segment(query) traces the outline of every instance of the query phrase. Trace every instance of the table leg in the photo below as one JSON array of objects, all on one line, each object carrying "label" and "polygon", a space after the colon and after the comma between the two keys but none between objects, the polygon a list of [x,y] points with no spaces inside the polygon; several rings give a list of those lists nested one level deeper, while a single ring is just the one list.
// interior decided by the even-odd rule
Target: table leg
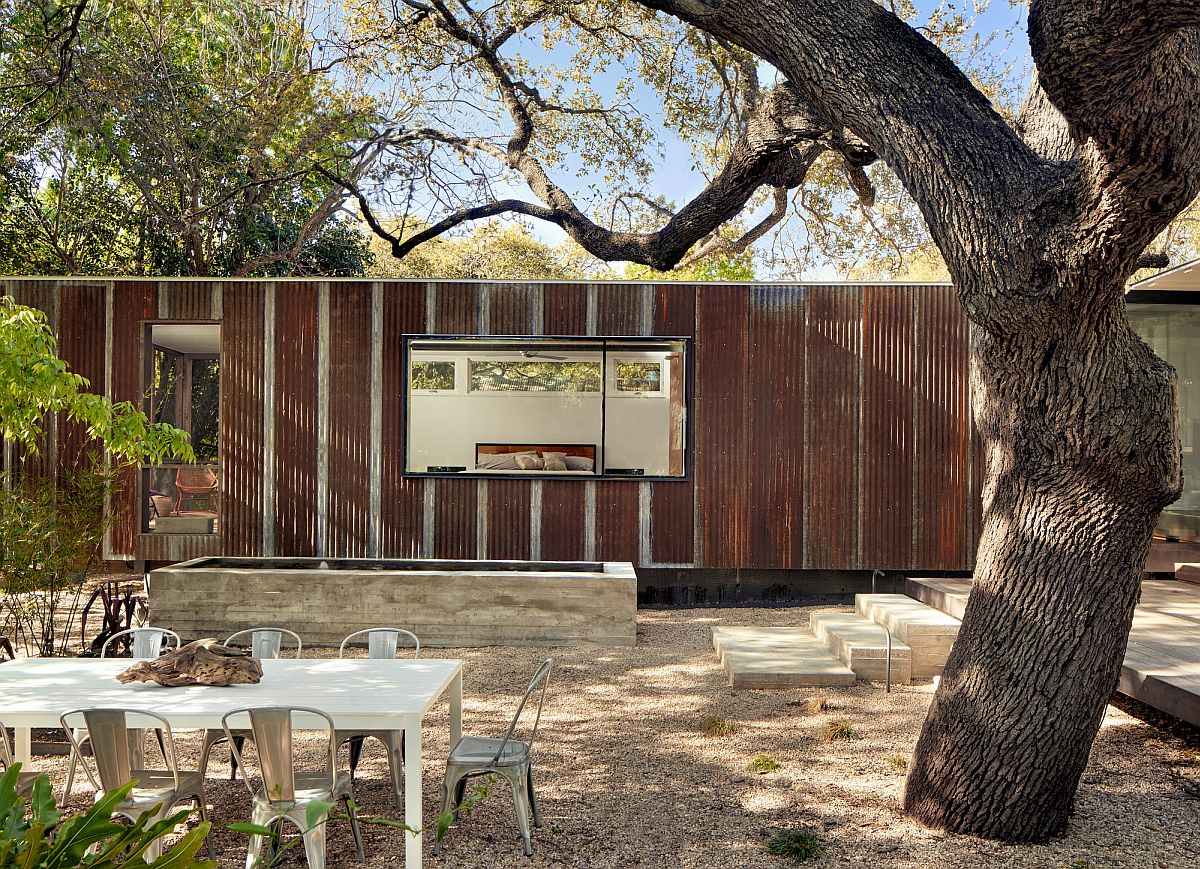
[{"label": "table leg", "polygon": [[[404,729],[405,751],[405,822],[412,830],[420,830],[424,823],[422,799],[422,786],[423,782],[421,724],[420,719],[408,722]],[[406,869],[419,869],[422,865],[423,835],[419,833],[406,833],[405,865]]]},{"label": "table leg", "polygon": [[450,710],[449,714],[450,724],[450,750],[452,751],[461,738],[462,722],[462,674],[461,669],[455,676],[450,687]]},{"label": "table leg", "polygon": [[31,728],[27,727],[14,727],[15,744],[14,747],[15,761],[21,763],[24,769],[28,771],[31,763],[32,752],[31,747]]}]

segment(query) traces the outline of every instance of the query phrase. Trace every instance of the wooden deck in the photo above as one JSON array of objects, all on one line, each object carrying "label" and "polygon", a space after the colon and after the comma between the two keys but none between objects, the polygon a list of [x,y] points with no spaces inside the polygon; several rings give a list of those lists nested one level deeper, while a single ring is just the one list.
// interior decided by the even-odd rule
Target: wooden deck
[{"label": "wooden deck", "polygon": [[[1141,601],[1136,610],[1118,687],[1122,693],[1196,726],[1200,726],[1200,584],[1175,580],[1147,580],[1143,582]],[[971,580],[910,578],[905,589],[909,595],[961,620],[971,588]]]}]

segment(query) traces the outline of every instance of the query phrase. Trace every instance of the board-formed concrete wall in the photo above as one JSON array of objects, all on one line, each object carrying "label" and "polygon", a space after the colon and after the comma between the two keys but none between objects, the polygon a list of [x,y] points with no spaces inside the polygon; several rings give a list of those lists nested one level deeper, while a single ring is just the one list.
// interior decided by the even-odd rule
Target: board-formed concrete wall
[{"label": "board-formed concrete wall", "polygon": [[212,636],[220,639],[245,628],[277,625],[298,632],[306,645],[336,646],[353,631],[381,625],[412,630],[424,645],[435,647],[604,645],[629,646],[635,645],[637,580],[631,563],[604,563],[601,571],[581,570],[574,564],[561,571],[488,570],[464,561],[461,568],[389,571],[368,568],[335,570],[227,567],[215,559],[202,559],[152,571],[148,577],[150,623],[175,630],[186,640]]}]

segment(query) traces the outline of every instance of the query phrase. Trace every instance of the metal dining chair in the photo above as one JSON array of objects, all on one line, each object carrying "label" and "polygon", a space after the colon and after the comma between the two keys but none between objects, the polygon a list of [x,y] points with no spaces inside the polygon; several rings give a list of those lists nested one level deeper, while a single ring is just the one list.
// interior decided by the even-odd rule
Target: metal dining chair
[{"label": "metal dining chair", "polygon": [[[244,782],[252,797],[251,823],[264,828],[287,819],[301,831],[309,869],[323,869],[326,864],[326,827],[328,810],[310,827],[307,812],[313,802],[336,803],[339,799],[345,802],[359,861],[366,859],[353,797],[353,784],[348,770],[338,770],[334,722],[328,714],[318,709],[297,707],[246,708],[231,711],[222,718],[222,728],[229,740]],[[301,772],[296,769],[293,738],[295,725],[294,714],[320,720],[328,741],[325,769],[314,772]],[[246,773],[247,767],[237,746],[235,735],[244,729],[252,732],[259,762],[261,787],[255,788]],[[245,866],[250,869],[258,865],[266,835],[250,835]],[[249,718],[249,728],[232,728],[229,722],[236,718]],[[302,719],[303,729],[314,729]]]},{"label": "metal dining chair", "polygon": [[[468,779],[474,776],[495,773],[504,776],[512,789],[517,822],[523,839],[525,855],[532,856],[531,835],[529,817],[532,811],[533,827],[542,827],[540,811],[534,791],[532,772],[532,746],[538,728],[554,659],[549,659],[541,664],[525,691],[503,738],[464,737],[452,748],[447,763],[441,814],[451,811],[452,803],[458,820],[457,807],[462,804]],[[540,685],[540,691],[535,719],[527,741],[516,740],[514,734],[521,717],[531,697]],[[437,855],[438,845],[435,841],[433,850]]]},{"label": "metal dining chair", "polygon": [[[119,631],[108,637],[101,646],[100,658],[109,658],[110,648],[115,642],[127,636],[132,640],[131,657],[135,659],[150,659],[159,657],[166,651],[177,650],[181,644],[181,637],[175,632],[165,628],[150,626],[143,626]],[[78,753],[73,744],[68,764],[68,770],[61,802],[65,805],[73,787],[79,759]],[[84,746],[88,741],[88,732],[84,729],[76,732],[74,742]],[[159,745],[165,757],[165,746],[159,733]]]},{"label": "metal dining chair", "polygon": [[[355,775],[365,739],[370,738],[377,740],[386,748],[395,801],[397,808],[404,808],[403,782],[404,730],[390,731],[351,731],[337,730],[336,737],[338,747],[349,742],[349,760],[351,777]],[[366,637],[369,659],[394,659],[402,648],[399,639],[403,636],[410,640],[414,651],[413,658],[419,659],[421,646],[419,639],[413,632],[401,628],[375,627],[354,632],[346,636],[339,646],[338,657],[343,658],[348,645],[362,637]]]},{"label": "metal dining chair", "polygon": [[[245,646],[249,648],[252,657],[260,659],[278,659],[283,656],[285,635],[291,639],[294,645],[294,658],[299,659],[304,645],[299,635],[290,629],[277,627],[259,627],[238,631],[228,637],[222,644],[228,646]],[[205,733],[201,754],[201,769],[205,771],[213,748],[220,743],[226,741],[226,733],[220,729],[208,729]],[[240,752],[246,740],[253,737],[249,730],[237,730],[234,735],[236,740],[236,747]],[[230,781],[235,780],[237,773],[237,754],[231,750],[231,760]]]},{"label": "metal dining chair", "polygon": [[[95,708],[70,711],[61,716],[60,721],[77,754],[82,747],[75,736],[81,726],[88,733],[98,777],[93,775],[89,765],[84,764],[84,770],[100,796],[136,780],[137,784],[123,801],[115,807],[113,813],[136,821],[143,812],[152,811],[152,822],[166,819],[178,803],[190,801],[197,807],[202,821],[209,819],[202,771],[182,771],[178,768],[176,747],[169,722],[159,714],[146,710]],[[142,745],[147,727],[129,727],[128,718],[131,714],[158,722],[154,728],[165,735],[165,770],[141,769]],[[161,854],[162,838],[152,842],[145,852],[145,860],[150,863]],[[209,857],[215,857],[211,837],[207,841]]]},{"label": "metal dining chair", "polygon": [[[6,726],[0,723],[0,770],[7,771],[15,762]],[[22,769],[18,774],[16,785],[17,792],[27,798],[31,795],[34,783],[38,777],[39,773]]]}]

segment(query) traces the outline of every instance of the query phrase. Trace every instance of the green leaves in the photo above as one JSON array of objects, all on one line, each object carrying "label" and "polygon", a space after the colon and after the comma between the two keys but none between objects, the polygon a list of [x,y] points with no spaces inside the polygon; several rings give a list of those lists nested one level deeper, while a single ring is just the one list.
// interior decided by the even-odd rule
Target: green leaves
[{"label": "green leaves", "polygon": [[[181,811],[161,821],[151,822],[152,812],[146,811],[130,825],[113,820],[112,813],[134,787],[133,782],[106,794],[86,811],[59,823],[60,816],[53,804],[48,776],[37,777],[29,803],[16,792],[20,764],[13,764],[0,779],[0,869],[115,869],[140,863],[146,851],[187,819],[191,812]],[[204,844],[210,825],[205,821],[186,833],[180,841],[147,865],[151,869],[216,869],[216,862],[195,860],[195,855]]]},{"label": "green leaves", "polygon": [[126,463],[157,463],[167,456],[193,462],[194,457],[187,433],[169,426],[154,423],[128,402],[115,404],[104,397],[87,392],[89,381],[72,371],[57,355],[56,341],[44,315],[40,311],[19,305],[10,297],[0,295],[0,436],[19,444],[31,453],[37,453],[43,432],[43,421],[49,414],[62,413],[83,425],[118,461]]}]

